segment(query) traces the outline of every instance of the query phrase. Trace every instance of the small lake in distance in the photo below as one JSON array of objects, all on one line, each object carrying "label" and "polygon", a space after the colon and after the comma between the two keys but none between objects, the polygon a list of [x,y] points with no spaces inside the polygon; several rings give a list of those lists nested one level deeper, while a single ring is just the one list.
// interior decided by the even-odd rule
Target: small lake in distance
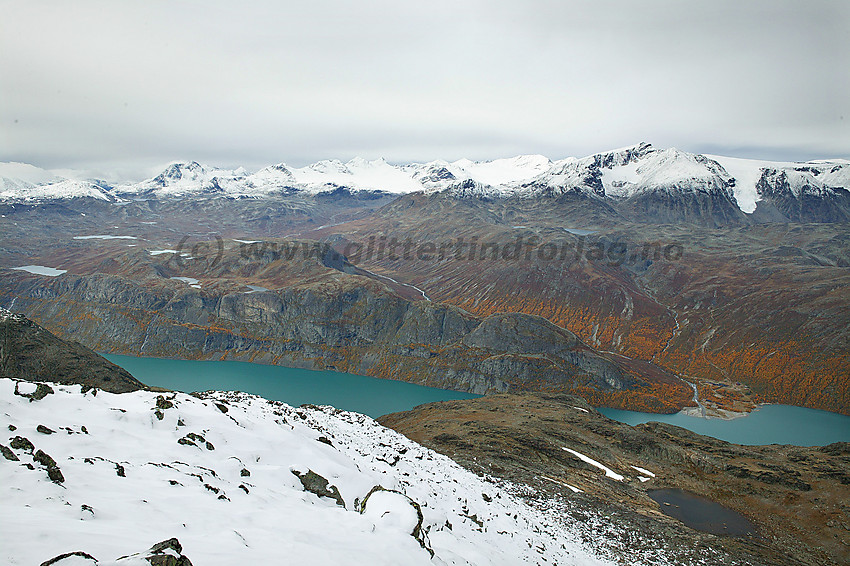
[{"label": "small lake in distance", "polygon": [[374,418],[390,413],[408,410],[421,404],[439,401],[474,398],[479,395],[422,386],[400,381],[381,379],[331,371],[310,370],[232,361],[203,361],[150,358],[105,354],[106,359],[125,369],[145,385],[162,387],[188,393],[209,390],[236,390],[258,395],[267,399],[281,401],[293,406],[304,404],[329,405],[342,409],[362,413]]},{"label": "small lake in distance", "polygon": [[731,420],[695,417],[681,414],[663,415],[603,408],[597,410],[611,419],[633,425],[654,421],[668,423],[688,429],[696,433],[743,445],[787,444],[802,446],[821,446],[842,441],[850,441],[850,417],[836,413],[787,405],[763,405],[749,415]]}]

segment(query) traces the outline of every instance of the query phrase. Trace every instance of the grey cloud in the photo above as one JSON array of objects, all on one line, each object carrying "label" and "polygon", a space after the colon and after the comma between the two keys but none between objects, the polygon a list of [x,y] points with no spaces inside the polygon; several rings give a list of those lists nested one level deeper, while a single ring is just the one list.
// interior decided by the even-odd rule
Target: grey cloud
[{"label": "grey cloud", "polygon": [[519,153],[543,153],[555,158],[589,153],[644,140],[694,151],[739,152],[758,157],[801,158],[850,154],[850,73],[850,6],[845,2],[675,2],[671,1],[521,2],[254,2],[246,5],[222,2],[84,2],[10,2],[0,27],[0,160],[28,161],[44,167],[103,167],[116,162],[146,167],[176,158],[201,159],[215,165],[260,166],[281,160],[298,165],[326,157],[381,156],[393,161],[497,157]]}]

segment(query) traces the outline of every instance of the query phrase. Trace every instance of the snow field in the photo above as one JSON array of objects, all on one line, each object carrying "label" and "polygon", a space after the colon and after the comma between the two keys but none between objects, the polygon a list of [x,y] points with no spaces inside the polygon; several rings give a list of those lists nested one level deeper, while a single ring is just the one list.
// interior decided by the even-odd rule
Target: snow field
[{"label": "snow field", "polygon": [[[355,564],[605,564],[577,540],[576,527],[549,517],[490,482],[361,415],[324,407],[295,408],[246,394],[214,392],[197,397],[177,393],[162,396],[157,406],[157,393],[139,392],[117,395],[101,391],[82,394],[79,386],[50,385],[56,392],[34,402],[14,393],[15,380],[1,379],[0,405],[8,440],[22,435],[55,460],[65,479],[61,484],[50,481],[43,467],[24,449],[13,450],[20,461],[0,460],[0,561],[9,564],[36,564],[65,552],[83,550],[104,561],[135,552],[174,536],[183,544],[183,552],[196,564],[254,563]],[[337,488],[345,503],[345,509],[331,499],[306,491],[293,470],[312,470]],[[423,514],[418,540],[411,535],[419,522],[413,501]],[[362,501],[377,485],[388,490],[371,493],[361,514]],[[35,432],[39,424],[53,430],[53,435]]]}]

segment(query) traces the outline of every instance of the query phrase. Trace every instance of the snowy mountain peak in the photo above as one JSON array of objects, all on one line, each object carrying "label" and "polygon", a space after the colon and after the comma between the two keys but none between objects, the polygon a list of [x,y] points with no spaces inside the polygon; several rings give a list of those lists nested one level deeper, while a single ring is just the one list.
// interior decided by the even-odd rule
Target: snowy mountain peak
[{"label": "snowy mountain peak", "polygon": [[56,182],[61,180],[51,172],[26,163],[12,162],[0,163],[0,201],[11,200],[24,196],[23,201],[34,187]]},{"label": "snowy mountain peak", "polygon": [[228,194],[232,196],[250,196],[257,197],[266,196],[274,193],[289,192],[294,189],[296,182],[293,173],[286,165],[281,163],[264,168],[250,175],[244,175],[231,179],[218,179],[219,186]]},{"label": "snowy mountain peak", "polygon": [[551,168],[552,163],[547,157],[540,155],[521,155],[510,158],[505,158],[486,161],[473,161],[466,159],[461,159],[450,164],[456,177],[472,179],[480,183],[493,186],[514,184],[533,179]]},{"label": "snowy mountain peak", "polygon": [[152,180],[161,186],[168,186],[184,180],[191,181],[196,181],[202,178],[206,173],[205,168],[195,161],[185,163],[172,163],[159,175]]},{"label": "snowy mountain peak", "polygon": [[101,181],[85,181],[66,179],[46,184],[35,185],[29,184],[7,184],[3,178],[0,182],[0,201],[30,201],[59,200],[79,198],[90,198],[112,202],[119,200],[111,191],[111,187]]},{"label": "snowy mountain peak", "polygon": [[[590,157],[599,167],[610,168],[627,165],[635,161],[645,158],[646,156],[659,151],[649,143],[645,142],[641,142],[635,145],[617,149],[602,153],[596,154]],[[672,148],[674,152],[679,150]]]},{"label": "snowy mountain peak", "polygon": [[627,198],[646,192],[661,191],[665,192],[722,191],[731,196],[727,189],[731,186],[731,177],[718,163],[701,155],[684,152],[674,148],[658,149],[645,142],[636,145],[579,159],[570,159],[559,162],[535,183],[564,193],[573,190],[591,193],[601,197]]},{"label": "snowy mountain peak", "polygon": [[368,160],[364,158],[358,156],[350,160],[346,165],[353,168],[378,167],[387,166],[389,165],[384,158],[380,158],[373,160]]},{"label": "snowy mountain peak", "polygon": [[0,162],[0,180],[14,180],[24,185],[29,186],[51,183],[60,180],[53,172],[25,163],[15,162]]},{"label": "snowy mountain peak", "polygon": [[351,174],[351,171],[346,166],[346,165],[339,160],[334,159],[332,160],[323,160],[310,165],[306,168],[321,174]]},{"label": "snowy mountain peak", "polygon": [[717,163],[735,180],[733,190],[737,202],[744,213],[753,213],[766,194],[782,194],[796,198],[802,195],[822,196],[835,194],[834,188],[850,189],[850,163],[845,160],[818,160],[805,163],[797,162],[781,162],[753,160],[714,155],[706,156]]},{"label": "snowy mountain peak", "polygon": [[420,182],[426,187],[432,187],[443,188],[446,184],[457,180],[457,178],[450,168],[451,166],[448,162],[442,161],[434,161],[424,165],[413,168],[412,176]]},{"label": "snowy mountain peak", "polygon": [[177,162],[170,164],[158,175],[148,180],[132,185],[126,185],[114,188],[117,194],[149,195],[167,197],[184,196],[189,194],[204,193],[217,193],[224,192],[220,183],[226,184],[231,180],[245,177],[244,169],[229,171],[205,166],[195,161],[189,162]]},{"label": "snowy mountain peak", "polygon": [[291,176],[292,174],[289,168],[283,163],[273,165],[269,166],[260,171],[273,171],[282,174],[289,175]]},{"label": "snowy mountain peak", "polygon": [[342,187],[354,190],[378,191],[396,193],[409,193],[423,190],[423,185],[413,177],[406,168],[394,166],[388,163],[384,159],[368,160],[357,157],[344,164],[337,160],[327,160],[293,171],[297,182],[306,190],[314,193]]},{"label": "snowy mountain peak", "polygon": [[771,193],[785,193],[796,198],[803,196],[822,196],[834,191],[818,180],[816,170],[812,171],[806,168],[764,169],[756,188],[761,197]]}]

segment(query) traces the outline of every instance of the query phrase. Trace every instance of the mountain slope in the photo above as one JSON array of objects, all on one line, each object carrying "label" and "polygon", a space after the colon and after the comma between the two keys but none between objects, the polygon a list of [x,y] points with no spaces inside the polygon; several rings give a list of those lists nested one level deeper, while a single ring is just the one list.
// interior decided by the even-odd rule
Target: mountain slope
[{"label": "mountain slope", "polygon": [[[543,513],[511,494],[510,486],[491,483],[365,417],[327,407],[296,408],[241,393],[171,394],[166,397],[147,392],[82,394],[76,386],[52,385],[56,393],[33,403],[13,393],[15,381],[0,378],[0,408],[6,425],[14,426],[0,460],[0,529],[4,540],[0,554],[4,564],[37,564],[61,553],[82,550],[96,557],[112,557],[176,536],[195,564],[353,564],[394,566],[400,564],[606,564],[578,540],[590,531],[575,519]],[[38,425],[61,433],[47,434],[35,431]]]},{"label": "mountain slope", "polygon": [[[843,221],[844,214],[836,220],[833,212],[827,211],[825,216],[811,214],[783,216],[781,210],[791,201],[798,199],[803,195],[833,199],[850,188],[850,161],[844,159],[812,161],[804,163],[761,161],[713,155],[707,156],[721,164],[735,179],[734,193],[741,210],[749,214],[756,212],[766,221],[822,221],[826,222]],[[771,210],[757,210],[758,206],[766,207]],[[779,207],[779,216],[772,214]]]},{"label": "mountain slope", "polygon": [[527,189],[550,196],[583,192],[601,199],[610,199],[626,219],[656,223],[687,222],[710,225],[726,225],[744,222],[745,217],[738,207],[731,189],[734,184],[732,177],[716,162],[701,155],[691,154],[674,149],[658,150],[645,142],[638,145],[580,159],[571,159],[558,163],[551,170],[532,181]]},{"label": "mountain slope", "polygon": [[[216,264],[179,259],[170,253],[152,255],[146,250],[126,251],[105,261],[78,253],[68,272],[55,278],[4,269],[0,302],[15,305],[63,336],[74,336],[100,351],[160,357],[232,359],[348,372],[476,393],[533,389],[629,392],[646,398],[649,407],[661,412],[674,412],[690,401],[690,388],[671,377],[667,386],[671,395],[662,400],[649,395],[656,379],[586,345],[573,334],[541,317],[516,312],[478,318],[458,308],[403,295],[408,289],[367,271],[357,269],[328,246],[304,241],[269,241],[252,244],[224,244]],[[246,294],[246,284],[263,290]],[[50,301],[39,300],[43,294],[53,297]]]},{"label": "mountain slope", "polygon": [[797,167],[780,169],[764,169],[755,188],[762,200],[758,202],[754,215],[760,215],[767,218],[795,222],[850,222],[850,191],[840,187],[827,186],[828,178],[818,167]]},{"label": "mountain slope", "polygon": [[[474,470],[530,485],[538,493],[562,494],[581,509],[602,509],[607,516],[620,516],[628,532],[650,532],[684,565],[701,556],[710,564],[808,565],[813,566],[846,564],[850,549],[844,510],[850,497],[850,444],[841,442],[817,448],[781,445],[747,446],[732,444],[667,424],[653,422],[632,426],[608,419],[579,398],[541,393],[497,394],[468,400],[433,403],[381,417],[378,421]],[[680,488],[745,515],[745,522],[726,515],[722,521],[705,517],[686,528],[680,521],[666,517],[680,509],[661,505],[651,498],[653,489]],[[639,547],[645,540],[637,539],[630,546]],[[609,469],[609,474],[588,459]]]},{"label": "mountain slope", "polygon": [[14,314],[0,306],[0,375],[33,381],[48,380],[64,384],[79,384],[117,393],[139,390],[146,387],[127,372],[79,343],[62,340],[21,315]]}]

